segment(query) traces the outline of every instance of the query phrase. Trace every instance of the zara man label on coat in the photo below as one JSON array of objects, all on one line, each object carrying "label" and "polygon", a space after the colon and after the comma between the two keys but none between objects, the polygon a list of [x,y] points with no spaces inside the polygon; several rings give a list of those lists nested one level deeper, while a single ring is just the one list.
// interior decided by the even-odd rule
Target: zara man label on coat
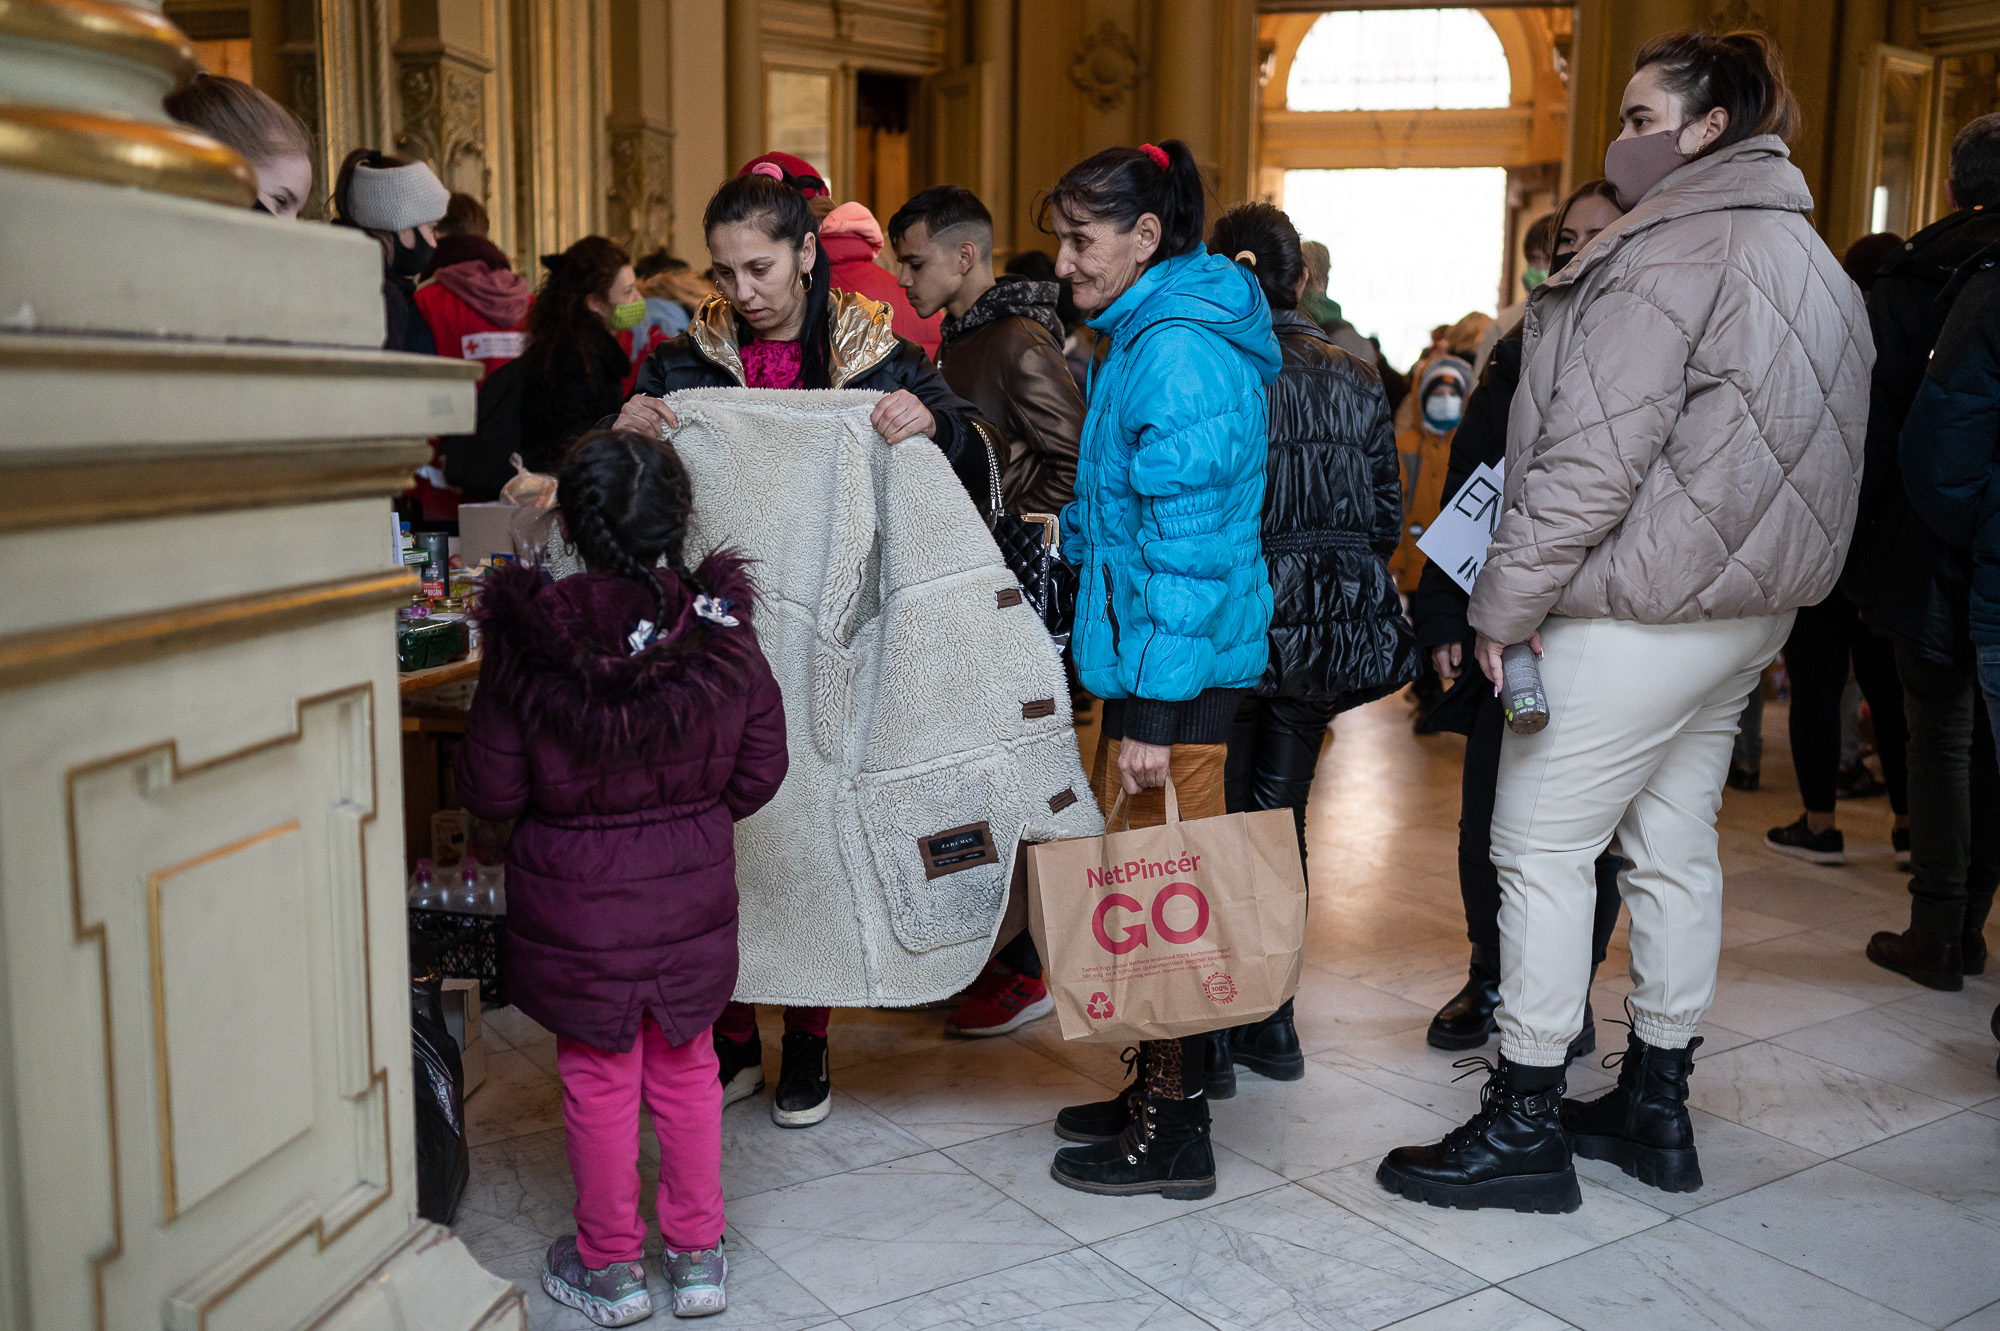
[{"label": "zara man label on coat", "polygon": [[1487,550],[1500,516],[1504,483],[1504,465],[1483,464],[1468,477],[1437,518],[1419,537],[1416,547],[1469,594],[1486,558]]},{"label": "zara man label on coat", "polygon": [[999,864],[999,858],[989,822],[983,821],[918,839],[927,880],[986,864]]}]

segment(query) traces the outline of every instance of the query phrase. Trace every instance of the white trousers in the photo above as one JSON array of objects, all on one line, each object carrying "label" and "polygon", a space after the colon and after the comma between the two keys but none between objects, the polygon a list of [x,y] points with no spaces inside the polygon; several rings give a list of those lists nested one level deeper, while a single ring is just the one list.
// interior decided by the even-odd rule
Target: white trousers
[{"label": "white trousers", "polygon": [[1715,823],[1743,700],[1786,640],[1794,615],[1658,626],[1620,620],[1551,618],[1543,626],[1542,676],[1552,719],[1540,734],[1504,736],[1490,841],[1501,890],[1501,1052],[1521,1065],[1560,1066],[1581,1025],[1589,984],[1595,889],[1593,862],[1615,835],[1626,866],[1619,882],[1630,920],[1635,1031],[1656,1048],[1685,1048],[1713,1000],[1720,945],[1722,881]]}]

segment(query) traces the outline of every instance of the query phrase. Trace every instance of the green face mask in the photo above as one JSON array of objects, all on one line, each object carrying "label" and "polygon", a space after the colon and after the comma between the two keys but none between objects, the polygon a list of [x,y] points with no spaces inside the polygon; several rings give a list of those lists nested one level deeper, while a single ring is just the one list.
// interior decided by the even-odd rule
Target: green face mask
[{"label": "green face mask", "polygon": [[611,326],[614,331],[623,331],[633,328],[644,319],[646,312],[645,300],[641,299],[613,306],[611,314]]},{"label": "green face mask", "polygon": [[1522,281],[1525,288],[1531,290],[1537,287],[1547,280],[1550,275],[1548,268],[1528,266],[1522,270]]}]

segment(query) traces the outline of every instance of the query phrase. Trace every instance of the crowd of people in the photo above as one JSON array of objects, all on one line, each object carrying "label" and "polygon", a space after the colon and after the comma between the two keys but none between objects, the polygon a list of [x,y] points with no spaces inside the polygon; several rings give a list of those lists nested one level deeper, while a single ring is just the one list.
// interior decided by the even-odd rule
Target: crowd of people
[{"label": "crowd of people", "polygon": [[[969,189],[926,188],[882,223],[795,156],[764,154],[718,188],[702,219],[709,271],[589,236],[546,260],[534,290],[484,234],[484,214],[417,163],[357,151],[329,190],[336,219],[379,244],[387,348],[482,361],[480,448],[508,447],[555,476],[562,527],[587,572],[557,581],[530,567],[500,571],[482,598],[487,661],[458,760],[462,798],[482,818],[523,820],[508,851],[518,1001],[557,1034],[578,1230],[549,1250],[544,1287],[604,1326],[647,1317],[635,1132],[643,1102],[661,1141],[660,1220],[676,1316],[723,1309],[720,1110],[765,1091],[756,1009],[734,1000],[737,890],[730,826],[771,800],[787,770],[782,698],[755,636],[751,572],[726,554],[687,566],[693,488],[673,445],[681,389],[868,389],[884,446],[937,448],[979,513],[1060,514],[1062,554],[1083,579],[1065,655],[1090,793],[1139,828],[1163,823],[1170,780],[1183,818],[1288,808],[1305,857],[1305,807],[1334,715],[1410,687],[1420,729],[1466,735],[1457,859],[1471,953],[1467,983],[1430,1022],[1429,1044],[1462,1052],[1500,1038],[1478,1113],[1438,1142],[1397,1148],[1378,1167],[1383,1186],[1430,1205],[1562,1213],[1581,1205],[1573,1157],[1602,1159],[1667,1192],[1702,1186],[1687,1090],[1719,964],[1723,883],[1715,822],[1725,787],[1759,779],[1742,747],[1782,666],[1802,817],[1769,833],[1773,852],[1839,865],[1843,699],[1857,681],[1912,894],[1910,927],[1869,940],[1870,961],[1937,989],[1985,971],[1984,926],[2000,876],[2000,331],[2000,115],[1966,125],[1950,151],[1951,213],[1912,237],[1866,236],[1838,260],[1811,228],[1812,197],[1786,146],[1802,127],[1777,51],[1758,33],[1670,33],[1640,49],[1603,168],[1525,232],[1526,302],[1439,328],[1419,364],[1399,374],[1328,296],[1329,256],[1267,202],[1209,216],[1200,169],[1184,143],[1109,148],[1075,164],[1041,196],[1037,220],[1056,251],[1017,253],[995,274],[993,217]],[[1236,1069],[1296,1081],[1305,1067],[1289,1003],[1253,1025],[1137,1045],[1122,1093],[1058,1113],[1054,1181],[1093,1194],[1204,1197],[1217,1187],[1207,1102],[1234,1094]],[[293,217],[313,189],[308,142],[294,119],[245,85],[208,77],[173,98],[170,110],[239,150],[257,172],[260,210]],[[1629,913],[1633,986],[1616,1087],[1589,1103],[1565,1098],[1565,1068],[1599,1042],[1588,992],[1622,908]],[[964,1038],[1006,1034],[1053,1008],[1027,932],[998,950],[943,1023]],[[806,1129],[832,1112],[827,1007],[787,1007],[773,1121]],[[1484,466],[1503,472],[1491,545],[1469,588],[1423,555],[1416,540]],[[1502,653],[1521,643],[1539,659],[1548,725],[1520,734],[1506,724]],[[449,442],[415,495],[429,517],[474,491]]]}]

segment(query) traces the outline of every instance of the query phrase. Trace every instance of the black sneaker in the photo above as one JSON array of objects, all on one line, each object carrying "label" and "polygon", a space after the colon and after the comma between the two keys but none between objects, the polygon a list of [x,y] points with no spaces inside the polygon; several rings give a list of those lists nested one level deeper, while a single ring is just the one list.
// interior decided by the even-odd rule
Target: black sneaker
[{"label": "black sneaker", "polygon": [[783,1128],[804,1128],[823,1122],[830,1114],[830,1079],[828,1067],[826,1038],[802,1032],[787,1032],[783,1038],[781,1071],[772,1109],[773,1122]]},{"label": "black sneaker", "polygon": [[1084,1143],[1101,1143],[1115,1140],[1134,1119],[1147,1089],[1147,1061],[1143,1046],[1127,1048],[1123,1054],[1123,1061],[1132,1074],[1132,1080],[1124,1090],[1108,1100],[1067,1107],[1059,1111],[1055,1123],[1055,1133],[1065,1140]]},{"label": "black sneaker", "polygon": [[1395,1193],[1433,1206],[1463,1209],[1501,1208],[1549,1214],[1575,1212],[1581,1205],[1580,1191],[1561,1117],[1562,1081],[1547,1086],[1544,1069],[1516,1067],[1503,1054],[1496,1065],[1479,1056],[1455,1064],[1490,1071],[1479,1112],[1435,1145],[1401,1147],[1390,1152],[1377,1169],[1377,1181]]},{"label": "black sneaker", "polygon": [[1757,769],[1738,765],[1732,761],[1725,781],[1729,787],[1743,791],[1757,791],[1760,783],[1760,774]]},{"label": "black sneaker", "polygon": [[1911,868],[1912,856],[1909,828],[1892,828],[1891,838],[1895,869],[1905,872]]},{"label": "black sneaker", "polygon": [[725,1107],[758,1094],[765,1088],[766,1080],[763,1070],[761,1040],[755,1035],[746,1040],[738,1041],[717,1032],[713,1037]]},{"label": "black sneaker", "polygon": [[1821,834],[1810,831],[1803,815],[1794,824],[1771,829],[1766,836],[1766,846],[1778,853],[1819,865],[1839,867],[1844,865],[1844,838],[1839,828],[1831,828]]}]

